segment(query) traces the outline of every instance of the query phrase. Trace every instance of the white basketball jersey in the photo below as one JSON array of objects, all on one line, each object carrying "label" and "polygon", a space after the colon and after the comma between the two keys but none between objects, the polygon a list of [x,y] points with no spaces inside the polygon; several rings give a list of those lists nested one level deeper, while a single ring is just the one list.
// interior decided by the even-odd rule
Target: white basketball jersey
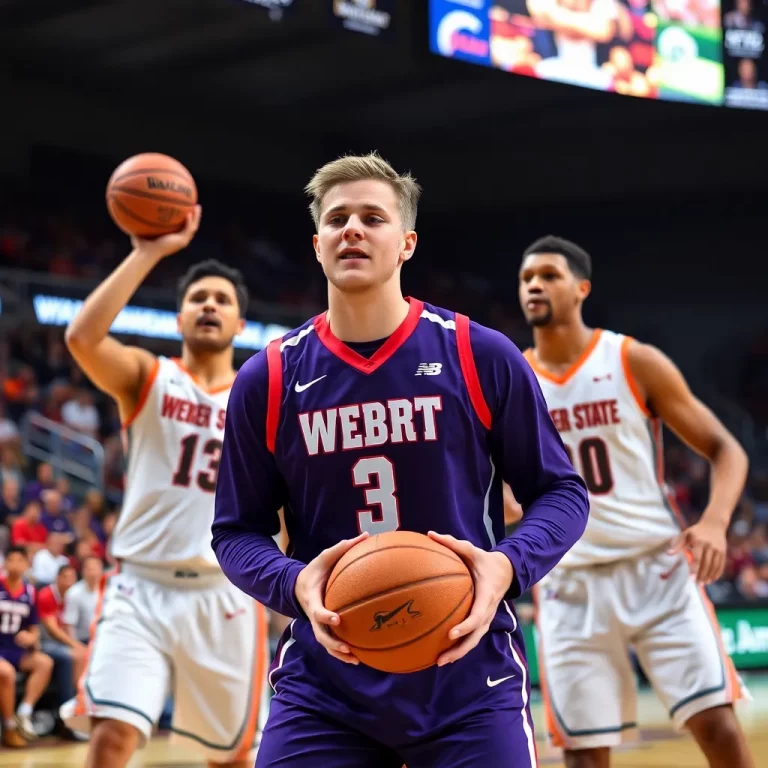
[{"label": "white basketball jersey", "polygon": [[145,386],[136,412],[123,428],[127,458],[126,487],[121,513],[113,535],[111,552],[116,558],[143,565],[201,571],[220,570],[211,546],[211,528],[214,512],[214,496],[230,387],[209,393],[183,369],[179,361],[161,357],[156,361]]},{"label": "white basketball jersey", "polygon": [[608,331],[596,330],[589,345],[580,359],[564,375],[554,375],[537,365],[530,350],[525,355],[537,376],[553,420],[577,470],[584,479],[589,491],[590,514],[585,533],[560,562],[562,567],[581,567],[635,557],[659,547],[679,533],[680,528],[664,485],[661,423],[650,414],[639,392],[628,365],[627,354],[630,338]]}]

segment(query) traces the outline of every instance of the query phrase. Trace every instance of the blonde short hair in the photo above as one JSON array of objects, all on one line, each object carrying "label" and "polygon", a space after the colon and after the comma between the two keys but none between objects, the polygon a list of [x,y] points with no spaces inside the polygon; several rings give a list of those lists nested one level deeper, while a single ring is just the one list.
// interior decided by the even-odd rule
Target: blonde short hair
[{"label": "blonde short hair", "polygon": [[317,171],[305,189],[311,199],[310,210],[315,226],[319,228],[320,213],[324,197],[336,185],[343,183],[366,180],[374,180],[386,182],[392,187],[396,195],[403,228],[407,231],[415,229],[417,210],[421,189],[410,173],[398,174],[393,167],[376,153],[376,151],[363,156],[344,156],[326,164]]}]

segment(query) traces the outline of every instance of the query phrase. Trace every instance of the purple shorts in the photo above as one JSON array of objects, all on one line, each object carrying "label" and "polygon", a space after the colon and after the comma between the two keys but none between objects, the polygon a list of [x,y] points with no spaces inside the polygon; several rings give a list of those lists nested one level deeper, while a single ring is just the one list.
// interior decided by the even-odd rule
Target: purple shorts
[{"label": "purple shorts", "polygon": [[290,627],[279,648],[269,679],[275,689],[255,768],[357,768],[400,768],[404,763],[410,768],[532,768],[538,764],[529,704],[530,686],[520,631],[491,630],[465,658],[444,668],[435,667],[406,675],[389,675],[363,666],[353,667],[334,660],[315,642],[309,623],[297,621]]},{"label": "purple shorts", "polygon": [[0,658],[1,658],[8,662],[18,671],[22,660],[24,656],[28,651],[28,649],[18,647],[0,649]]}]

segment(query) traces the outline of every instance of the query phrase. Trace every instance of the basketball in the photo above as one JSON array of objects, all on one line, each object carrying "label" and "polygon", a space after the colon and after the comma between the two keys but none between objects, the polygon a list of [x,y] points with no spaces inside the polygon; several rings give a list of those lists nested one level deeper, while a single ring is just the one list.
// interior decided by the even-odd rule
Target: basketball
[{"label": "basketball", "polygon": [[145,238],[152,238],[178,231],[183,228],[186,216],[197,203],[198,195],[195,182],[191,174],[180,162],[169,156],[157,153],[143,153],[131,157],[118,166],[109,180],[106,194],[108,210],[115,224],[127,234]]},{"label": "basketball", "polygon": [[466,618],[472,606],[474,585],[467,567],[457,554],[422,534],[405,531],[394,531],[373,536],[356,545],[339,560],[329,577],[325,593],[325,607],[339,615],[341,623],[332,630],[362,663],[384,672],[405,673],[424,669],[435,664],[439,655],[454,644],[448,637],[449,631]]}]

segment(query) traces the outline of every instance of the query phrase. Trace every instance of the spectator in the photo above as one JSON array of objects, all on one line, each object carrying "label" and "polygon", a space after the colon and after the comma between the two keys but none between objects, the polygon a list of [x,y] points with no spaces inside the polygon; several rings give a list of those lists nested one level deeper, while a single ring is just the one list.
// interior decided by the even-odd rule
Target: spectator
[{"label": "spectator", "polygon": [[90,637],[90,630],[95,614],[103,572],[103,563],[98,557],[88,556],[82,560],[82,578],[66,593],[63,620],[71,636],[83,644],[88,644]]},{"label": "spectator", "polygon": [[20,436],[18,428],[14,421],[7,417],[4,403],[0,399],[0,447],[8,445],[19,445],[20,441]]},{"label": "spectator", "polygon": [[3,393],[9,416],[16,421],[20,420],[24,412],[35,404],[39,395],[35,373],[32,367],[28,365],[22,365],[13,376],[6,377],[3,383]]},{"label": "spectator", "polygon": [[38,599],[38,609],[41,623],[43,627],[42,640],[42,650],[54,660],[54,672],[60,705],[77,695],[75,685],[84,669],[87,655],[87,648],[67,632],[63,619],[65,596],[76,580],[76,570],[70,565],[63,565],[59,570],[55,582],[40,591]]},{"label": "spectator", "polygon": [[[21,498],[20,487],[13,476],[9,476],[4,479],[0,476],[0,524],[9,528],[21,514]],[[3,550],[7,547],[3,546]]]},{"label": "spectator", "polygon": [[20,488],[24,486],[24,478],[20,466],[20,455],[17,449],[11,446],[7,445],[0,448],[0,481],[10,477],[14,479]]},{"label": "spectator", "polygon": [[54,489],[49,489],[42,492],[43,510],[41,521],[49,532],[55,531],[67,535],[70,542],[74,537],[72,527],[68,519],[64,516],[62,508],[63,504],[61,493]]},{"label": "spectator", "polygon": [[11,529],[11,541],[12,545],[25,547],[30,558],[47,542],[48,530],[41,522],[42,512],[39,502],[30,500],[25,506],[21,516],[13,525]]},{"label": "spectator", "polygon": [[55,489],[61,494],[62,500],[62,512],[66,515],[70,515],[76,509],[77,503],[75,497],[71,492],[69,480],[67,477],[62,475],[55,480]]},{"label": "spectator", "polygon": [[33,556],[31,574],[38,586],[48,585],[54,582],[62,566],[70,564],[69,558],[64,554],[67,541],[66,535],[53,531],[48,534],[46,545]]},{"label": "spectator", "polygon": [[[6,555],[5,566],[5,576],[0,582],[0,688],[0,712],[3,722],[2,744],[7,747],[18,748],[26,745],[25,739],[34,739],[36,735],[32,726],[31,717],[35,705],[49,684],[53,665],[52,658],[35,649],[40,641],[35,589],[22,579],[29,566],[29,560],[23,547],[11,547]],[[28,673],[23,698],[14,718],[13,708],[17,671]]]},{"label": "spectator", "polygon": [[76,391],[75,397],[64,404],[61,410],[62,422],[72,429],[94,439],[99,439],[100,420],[98,412],[94,404],[93,394],[87,388],[81,388]]},{"label": "spectator", "polygon": [[47,489],[52,489],[55,485],[53,467],[48,463],[43,462],[38,465],[36,475],[37,479],[26,486],[23,493],[23,504],[31,500],[40,501],[42,492]]}]

